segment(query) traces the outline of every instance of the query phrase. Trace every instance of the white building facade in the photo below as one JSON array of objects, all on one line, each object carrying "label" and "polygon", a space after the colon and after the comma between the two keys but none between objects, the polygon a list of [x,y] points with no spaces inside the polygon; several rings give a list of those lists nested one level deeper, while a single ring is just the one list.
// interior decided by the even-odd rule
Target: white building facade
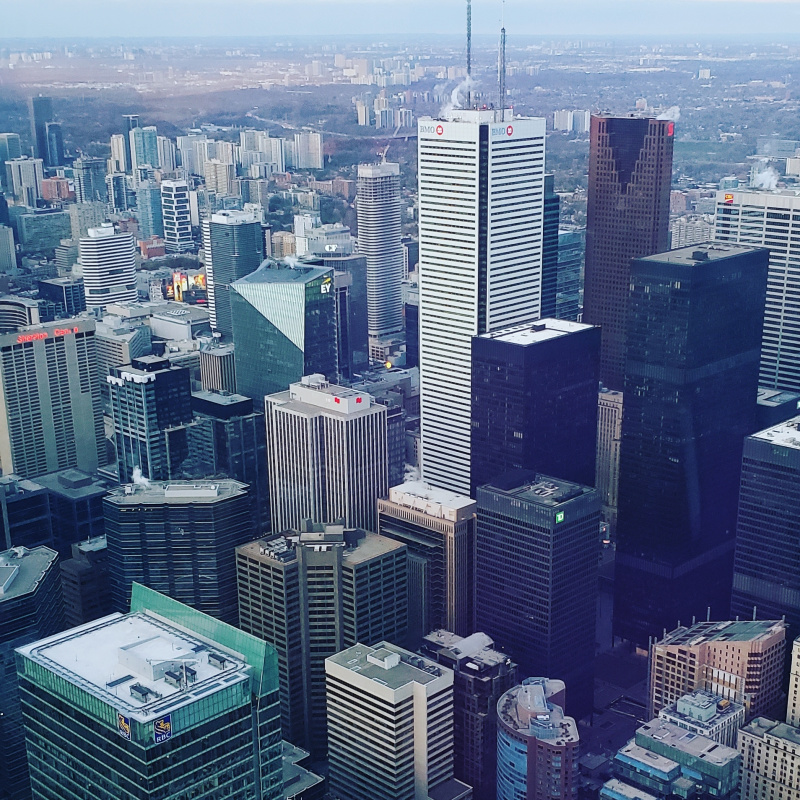
[{"label": "white building facade", "polygon": [[104,308],[110,303],[123,302],[132,302],[137,300],[134,236],[130,233],[115,233],[113,223],[104,223],[98,227],[88,229],[88,235],[79,239],[79,260],[84,283],[87,309]]}]

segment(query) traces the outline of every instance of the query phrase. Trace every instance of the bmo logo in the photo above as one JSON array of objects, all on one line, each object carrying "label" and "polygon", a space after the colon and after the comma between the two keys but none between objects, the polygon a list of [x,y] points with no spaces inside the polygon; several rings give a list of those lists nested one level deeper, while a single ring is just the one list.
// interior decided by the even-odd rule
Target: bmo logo
[{"label": "bmo logo", "polygon": [[[437,132],[437,127],[431,124],[424,124],[426,125],[421,124],[419,127],[419,134],[432,134]],[[438,126],[440,128],[443,126]]]},{"label": "bmo logo", "polygon": [[493,127],[491,131],[492,136],[512,136],[514,131],[513,126],[510,125],[506,127]]},{"label": "bmo logo", "polygon": [[512,136],[514,131],[513,126],[509,125],[506,130],[507,137],[508,136]]},{"label": "bmo logo", "polygon": [[441,124],[436,126],[436,134],[439,136],[443,135],[444,131],[444,129],[442,125]]}]

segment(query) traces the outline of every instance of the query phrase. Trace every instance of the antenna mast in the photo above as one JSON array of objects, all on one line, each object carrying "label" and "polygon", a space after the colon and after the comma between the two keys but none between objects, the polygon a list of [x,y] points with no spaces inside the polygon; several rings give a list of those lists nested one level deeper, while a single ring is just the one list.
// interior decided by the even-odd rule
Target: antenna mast
[{"label": "antenna mast", "polygon": [[471,51],[472,43],[472,25],[471,0],[467,0],[467,107],[471,109],[471,79],[472,55]]},{"label": "antenna mast", "polygon": [[503,25],[501,29],[500,44],[499,75],[500,106],[501,116],[501,121],[504,121],[504,115],[506,104],[506,31],[503,20]]}]

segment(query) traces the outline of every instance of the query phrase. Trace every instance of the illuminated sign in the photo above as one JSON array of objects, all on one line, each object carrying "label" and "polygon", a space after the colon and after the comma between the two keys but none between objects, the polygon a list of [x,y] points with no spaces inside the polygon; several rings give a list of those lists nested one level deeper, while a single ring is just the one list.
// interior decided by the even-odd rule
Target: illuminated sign
[{"label": "illuminated sign", "polygon": [[131,741],[131,723],[129,718],[120,713],[117,714],[118,721],[118,733],[127,740]]},{"label": "illuminated sign", "polygon": [[332,285],[331,277],[326,277],[323,281],[320,288],[322,294],[326,294],[330,293]]},{"label": "illuminated sign", "polygon": [[565,515],[563,511],[561,512],[557,512],[555,517],[555,521],[558,525],[558,523],[562,523],[564,521]]},{"label": "illuminated sign", "polygon": [[[16,342],[19,344],[42,340],[49,338],[50,334],[44,331],[33,333],[22,333],[17,335]],[[53,335],[58,337],[73,334],[77,334],[80,329],[76,326],[71,328],[57,328],[53,329]]]},{"label": "illuminated sign", "polygon": [[169,740],[172,736],[171,714],[169,714],[164,717],[156,720],[153,723],[154,739],[156,744]]},{"label": "illuminated sign", "polygon": [[670,122],[668,125],[668,136],[672,137],[673,135],[674,137],[674,122]]},{"label": "illuminated sign", "polygon": [[732,204],[734,201],[734,195],[731,193],[726,193],[724,197],[724,202],[727,204]]}]

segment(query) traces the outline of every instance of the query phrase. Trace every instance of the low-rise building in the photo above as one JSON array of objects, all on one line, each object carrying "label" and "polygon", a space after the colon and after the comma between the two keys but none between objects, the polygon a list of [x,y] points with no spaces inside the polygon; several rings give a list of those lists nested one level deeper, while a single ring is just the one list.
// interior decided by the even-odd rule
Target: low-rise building
[{"label": "low-rise building", "polygon": [[730,747],[735,747],[739,728],[745,724],[745,709],[743,705],[723,698],[704,690],[698,690],[682,697],[659,712],[659,718],[685,729]]}]

